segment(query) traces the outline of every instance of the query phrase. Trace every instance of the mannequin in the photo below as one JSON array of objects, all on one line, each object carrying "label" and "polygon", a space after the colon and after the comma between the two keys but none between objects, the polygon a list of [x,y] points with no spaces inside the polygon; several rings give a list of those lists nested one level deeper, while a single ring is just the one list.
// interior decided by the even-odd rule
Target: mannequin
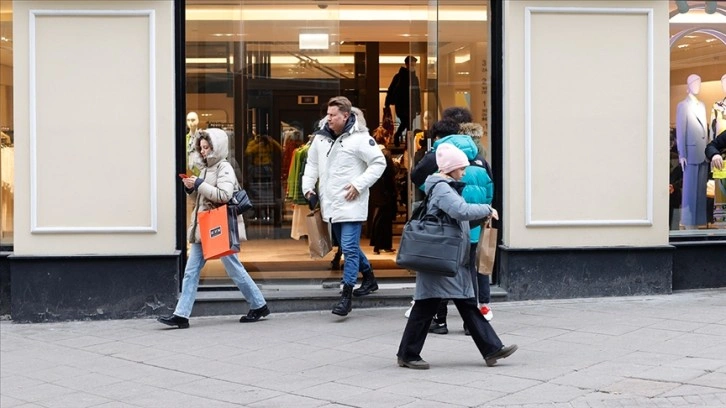
[{"label": "mannequin", "polygon": [[187,170],[196,176],[200,175],[199,174],[199,169],[194,166],[190,154],[194,152],[194,143],[195,139],[194,136],[198,130],[199,122],[197,113],[192,111],[187,114],[186,121],[189,131],[186,136],[187,160]]},{"label": "mannequin", "polygon": [[720,101],[715,102],[712,108],[711,117],[711,140],[717,136],[722,132],[726,130],[726,74],[721,77],[721,83],[722,87],[725,97]]},{"label": "mannequin", "polygon": [[692,74],[687,77],[688,93],[685,99],[677,105],[676,116],[676,135],[679,158],[679,162],[683,170],[683,178],[681,224],[687,228],[694,228],[699,225],[705,225],[707,221],[707,202],[706,187],[709,171],[709,166],[705,156],[705,148],[708,141],[708,131],[705,105],[695,97],[700,91],[701,79],[698,75]]}]

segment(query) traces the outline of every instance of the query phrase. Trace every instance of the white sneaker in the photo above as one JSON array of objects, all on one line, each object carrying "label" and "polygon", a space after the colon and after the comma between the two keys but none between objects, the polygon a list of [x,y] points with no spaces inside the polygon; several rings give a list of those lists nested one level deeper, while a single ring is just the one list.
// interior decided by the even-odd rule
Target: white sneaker
[{"label": "white sneaker", "polygon": [[405,318],[409,318],[411,311],[415,302],[415,301],[412,300],[411,303],[411,308],[410,306],[404,314]]}]

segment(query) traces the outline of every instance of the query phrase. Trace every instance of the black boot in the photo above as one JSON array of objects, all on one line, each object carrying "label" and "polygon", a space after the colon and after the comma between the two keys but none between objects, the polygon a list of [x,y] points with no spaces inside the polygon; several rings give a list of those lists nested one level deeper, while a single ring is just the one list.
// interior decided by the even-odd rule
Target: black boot
[{"label": "black boot", "polygon": [[352,295],[353,285],[344,284],[343,291],[341,297],[339,301],[333,309],[331,313],[341,316],[347,316],[352,309]]},{"label": "black boot", "polygon": [[367,272],[363,272],[363,279],[360,287],[352,292],[354,296],[358,297],[367,295],[377,290],[378,290],[378,285],[372,270]]},{"label": "black boot", "polygon": [[340,270],[341,268],[341,261],[342,251],[340,247],[338,247],[338,249],[334,255],[334,257],[332,261],[331,262],[331,269],[334,270]]}]

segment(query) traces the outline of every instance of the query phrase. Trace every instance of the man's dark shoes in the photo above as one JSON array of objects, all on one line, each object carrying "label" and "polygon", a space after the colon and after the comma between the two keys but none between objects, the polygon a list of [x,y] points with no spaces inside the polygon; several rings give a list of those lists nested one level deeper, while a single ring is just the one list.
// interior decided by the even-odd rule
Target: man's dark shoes
[{"label": "man's dark shoes", "polygon": [[504,346],[498,351],[484,358],[487,366],[491,367],[495,365],[499,359],[503,359],[509,356],[515,352],[519,347],[515,344],[508,346]]},{"label": "man's dark shoes", "polygon": [[239,320],[242,323],[255,322],[259,320],[264,318],[270,314],[270,311],[266,304],[261,307],[257,309],[250,309],[247,315],[242,316]]},{"label": "man's dark shoes", "polygon": [[429,369],[430,367],[429,363],[422,359],[407,361],[400,358],[398,358],[397,362],[400,367],[405,367],[413,369]]},{"label": "man's dark shoes", "polygon": [[340,300],[333,308],[332,313],[339,316],[347,316],[351,312],[352,308],[352,297],[353,287],[352,285],[344,284]]},{"label": "man's dark shoes", "polygon": [[172,314],[168,316],[162,316],[157,319],[159,322],[169,326],[176,326],[181,329],[190,328],[189,321],[187,318],[180,317]]},{"label": "man's dark shoes", "polygon": [[353,296],[358,297],[365,296],[379,289],[376,279],[372,271],[367,272],[363,272],[363,279],[360,287],[354,290],[353,291]]}]

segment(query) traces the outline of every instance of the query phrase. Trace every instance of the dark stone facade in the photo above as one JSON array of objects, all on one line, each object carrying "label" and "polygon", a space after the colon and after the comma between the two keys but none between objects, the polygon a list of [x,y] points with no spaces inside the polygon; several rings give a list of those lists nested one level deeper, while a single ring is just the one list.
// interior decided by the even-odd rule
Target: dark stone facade
[{"label": "dark stone facade", "polygon": [[29,257],[12,255],[8,257],[11,279],[11,311],[13,322],[38,322],[135,318],[156,315],[158,310],[175,305],[179,286],[180,253],[167,256],[119,256]]},{"label": "dark stone facade", "polygon": [[589,297],[640,295],[656,294],[670,294],[672,289],[672,267],[673,247],[669,246],[646,248],[518,249],[513,249],[501,246],[500,286],[507,291],[509,300],[551,299]]},{"label": "dark stone facade", "polygon": [[672,243],[676,248],[673,259],[673,290],[701,289],[726,287],[726,241],[693,241]]}]

